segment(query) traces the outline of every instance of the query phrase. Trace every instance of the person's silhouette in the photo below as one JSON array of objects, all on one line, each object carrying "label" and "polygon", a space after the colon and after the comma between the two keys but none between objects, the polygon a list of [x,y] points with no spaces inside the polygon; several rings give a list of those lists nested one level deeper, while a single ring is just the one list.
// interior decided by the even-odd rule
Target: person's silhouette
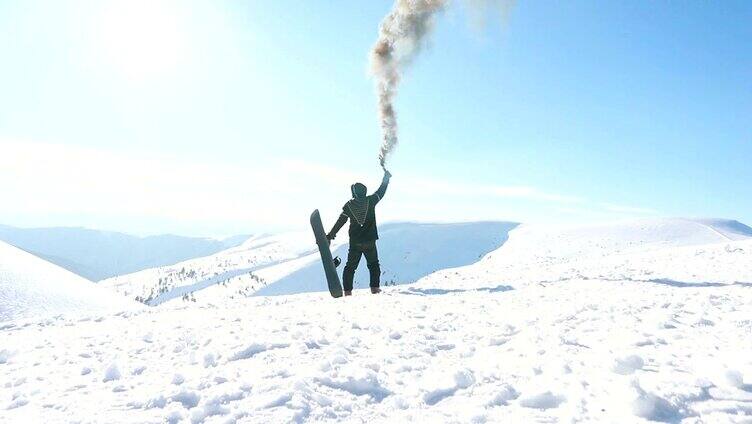
[{"label": "person's silhouette", "polygon": [[344,205],[342,213],[327,237],[330,242],[335,238],[337,233],[348,220],[350,220],[349,235],[349,248],[347,261],[343,273],[343,283],[345,297],[352,294],[354,275],[362,255],[365,255],[370,275],[370,287],[373,294],[380,293],[380,267],[376,242],[379,237],[377,227],[375,212],[375,207],[384,196],[392,174],[385,170],[382,183],[374,194],[368,196],[366,186],[360,183],[353,184],[351,188],[352,198]]}]

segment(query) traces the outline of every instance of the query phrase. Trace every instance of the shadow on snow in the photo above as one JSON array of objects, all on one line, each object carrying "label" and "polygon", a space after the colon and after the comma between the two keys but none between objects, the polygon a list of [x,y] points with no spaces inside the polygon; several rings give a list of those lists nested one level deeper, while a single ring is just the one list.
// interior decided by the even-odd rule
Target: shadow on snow
[{"label": "shadow on snow", "polygon": [[506,285],[500,285],[496,287],[487,287],[471,289],[433,289],[409,288],[406,290],[400,292],[404,294],[427,296],[440,295],[444,295],[452,293],[481,292],[496,293],[514,290],[513,287]]}]

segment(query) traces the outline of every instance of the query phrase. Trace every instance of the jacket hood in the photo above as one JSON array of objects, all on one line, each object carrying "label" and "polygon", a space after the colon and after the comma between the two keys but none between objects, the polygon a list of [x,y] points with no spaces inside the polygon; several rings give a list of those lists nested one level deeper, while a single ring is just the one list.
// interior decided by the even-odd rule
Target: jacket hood
[{"label": "jacket hood", "polygon": [[351,186],[351,191],[353,198],[358,199],[365,198],[367,194],[367,188],[364,184],[360,183],[356,183]]}]

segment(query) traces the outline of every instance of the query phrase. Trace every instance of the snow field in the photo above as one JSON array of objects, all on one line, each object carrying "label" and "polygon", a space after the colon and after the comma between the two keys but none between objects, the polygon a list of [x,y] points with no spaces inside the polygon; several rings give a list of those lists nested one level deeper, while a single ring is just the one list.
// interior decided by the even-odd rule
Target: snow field
[{"label": "snow field", "polygon": [[243,422],[546,422],[589,421],[593,422],[750,423],[752,412],[752,230],[729,221],[653,220],[615,226],[585,227],[555,232],[524,226],[511,232],[509,241],[474,265],[437,272],[412,285],[389,287],[378,297],[358,289],[352,298],[334,299],[323,293],[248,298],[211,304],[170,302],[155,308],[119,313],[81,314],[42,319],[18,319],[1,323],[0,368],[0,422],[173,422],[210,423]]},{"label": "snow field", "polygon": [[479,422],[591,419],[602,422],[633,422],[643,419],[675,422],[703,417],[716,422],[746,422],[752,413],[752,355],[749,287],[677,287],[633,282],[599,282],[587,280],[549,286],[498,291],[474,290],[428,294],[403,288],[375,297],[361,290],[345,302],[334,302],[319,294],[253,299],[227,309],[210,307],[170,308],[77,321],[63,319],[9,324],[2,328],[11,351],[3,350],[3,374],[9,376],[0,391],[0,416],[12,422],[40,418],[62,422],[82,419],[98,422],[293,422],[329,420]]}]

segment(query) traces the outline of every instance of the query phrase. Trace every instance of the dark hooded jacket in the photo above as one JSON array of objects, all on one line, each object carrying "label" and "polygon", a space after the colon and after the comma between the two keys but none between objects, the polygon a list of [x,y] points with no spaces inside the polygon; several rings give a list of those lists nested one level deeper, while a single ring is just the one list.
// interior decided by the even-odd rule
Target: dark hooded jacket
[{"label": "dark hooded jacket", "polygon": [[350,243],[366,243],[374,241],[379,238],[378,234],[375,211],[375,207],[384,196],[388,185],[389,180],[385,178],[378,190],[373,195],[367,195],[367,189],[365,185],[358,183],[354,184],[351,188],[353,198],[344,205],[342,213],[327,237],[332,240],[349,218],[350,222],[349,233]]}]

